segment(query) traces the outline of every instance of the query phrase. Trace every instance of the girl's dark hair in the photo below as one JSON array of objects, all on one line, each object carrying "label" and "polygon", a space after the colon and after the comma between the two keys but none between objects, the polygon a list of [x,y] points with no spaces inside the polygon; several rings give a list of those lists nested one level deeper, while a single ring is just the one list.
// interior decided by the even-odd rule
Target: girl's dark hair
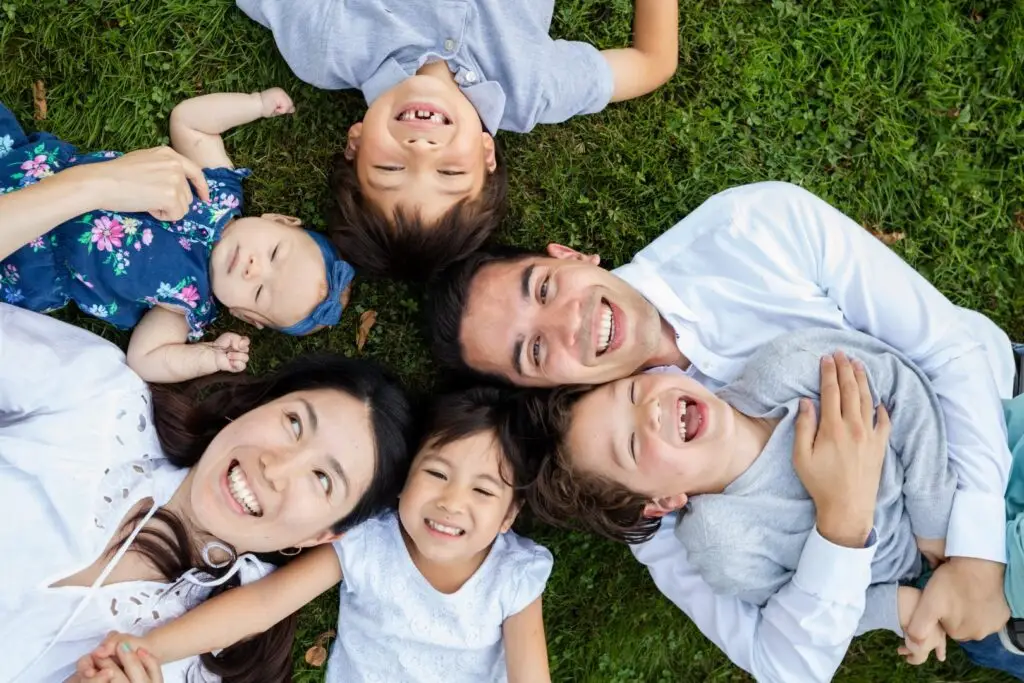
[{"label": "girl's dark hair", "polygon": [[521,418],[517,397],[521,390],[487,386],[480,386],[441,396],[435,403],[420,448],[440,448],[460,440],[482,432],[493,432],[504,457],[502,477],[513,489],[514,501],[519,502],[523,500],[525,491],[534,479],[536,467],[523,443],[518,437]]},{"label": "girl's dark hair", "polygon": [[[376,446],[376,461],[371,485],[350,513],[330,527],[336,534],[394,506],[406,476],[415,426],[411,404],[394,376],[369,361],[348,359],[334,354],[312,354],[295,359],[273,373],[257,378],[236,375],[220,376],[176,386],[152,385],[154,424],[166,458],[177,467],[188,468],[196,465],[215,436],[231,421],[272,400],[300,390],[334,389],[362,401],[368,407]],[[297,620],[294,614],[267,631],[223,650],[219,655],[202,655],[203,666],[227,683],[248,683],[291,680],[292,665],[291,654]],[[166,527],[147,527],[137,538],[133,547],[169,580],[175,581],[194,566],[216,576],[219,571],[205,566],[196,545],[182,521],[170,512],[160,510],[155,515]],[[291,558],[276,552],[259,554],[261,560],[281,566]],[[212,596],[240,585],[237,576],[211,592]],[[138,521],[133,519],[124,528],[131,529]]]}]

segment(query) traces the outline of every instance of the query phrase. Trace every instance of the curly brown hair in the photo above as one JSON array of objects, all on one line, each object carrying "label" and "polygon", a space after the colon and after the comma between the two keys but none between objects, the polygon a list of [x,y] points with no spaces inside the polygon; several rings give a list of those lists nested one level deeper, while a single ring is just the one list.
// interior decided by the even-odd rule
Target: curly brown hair
[{"label": "curly brown hair", "polygon": [[335,155],[330,181],[333,199],[327,214],[327,231],[345,259],[361,270],[373,275],[415,281],[425,281],[450,264],[467,256],[482,246],[501,223],[507,211],[508,177],[501,146],[495,141],[496,169],[486,176],[481,192],[476,198],[459,201],[432,224],[426,224],[416,212],[397,210],[389,217],[364,195],[357,174],[354,160],[348,160],[342,152]]},{"label": "curly brown hair", "polygon": [[568,386],[525,396],[523,409],[529,418],[522,422],[529,425],[520,438],[527,440],[540,462],[536,476],[527,490],[526,498],[530,508],[537,518],[553,526],[588,531],[615,541],[638,543],[650,539],[660,527],[660,518],[646,516],[643,511],[651,498],[634,492],[607,478],[573,468],[567,441],[574,405],[595,387],[589,386]]}]

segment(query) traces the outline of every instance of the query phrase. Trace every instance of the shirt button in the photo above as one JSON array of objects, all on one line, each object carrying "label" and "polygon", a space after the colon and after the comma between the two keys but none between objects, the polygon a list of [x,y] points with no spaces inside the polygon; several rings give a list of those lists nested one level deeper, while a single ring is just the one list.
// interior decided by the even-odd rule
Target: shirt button
[{"label": "shirt button", "polygon": [[444,41],[444,47],[445,51],[450,52],[454,51],[455,47],[455,41],[450,38]]},{"label": "shirt button", "polygon": [[466,73],[465,78],[468,83],[473,83],[477,81],[477,76],[474,71],[470,71]]}]

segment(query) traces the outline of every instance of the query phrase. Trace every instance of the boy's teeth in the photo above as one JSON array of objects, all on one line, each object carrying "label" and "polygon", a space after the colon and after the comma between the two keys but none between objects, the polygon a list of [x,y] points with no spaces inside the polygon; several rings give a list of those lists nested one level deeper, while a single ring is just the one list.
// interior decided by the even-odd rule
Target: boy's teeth
[{"label": "boy's teeth", "polygon": [[229,488],[233,498],[249,514],[255,516],[262,516],[262,511],[261,506],[255,496],[252,492],[239,466],[236,463],[230,470],[228,474],[229,482]]},{"label": "boy's teeth", "polygon": [[464,535],[465,531],[456,527],[449,526],[441,524],[427,518],[426,522],[429,527],[434,530],[455,537]]},{"label": "boy's teeth", "polygon": [[610,307],[602,301],[602,314],[600,332],[597,347],[598,353],[602,353],[607,350],[613,337],[614,329],[614,318]]}]

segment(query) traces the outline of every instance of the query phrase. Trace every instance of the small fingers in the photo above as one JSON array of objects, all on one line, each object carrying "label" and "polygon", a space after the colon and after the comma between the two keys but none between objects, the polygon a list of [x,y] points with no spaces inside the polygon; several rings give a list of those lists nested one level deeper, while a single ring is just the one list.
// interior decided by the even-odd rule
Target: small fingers
[{"label": "small fingers", "polygon": [[143,648],[139,648],[136,652],[152,683],[156,683],[162,680],[162,672],[160,662],[147,650]]}]

